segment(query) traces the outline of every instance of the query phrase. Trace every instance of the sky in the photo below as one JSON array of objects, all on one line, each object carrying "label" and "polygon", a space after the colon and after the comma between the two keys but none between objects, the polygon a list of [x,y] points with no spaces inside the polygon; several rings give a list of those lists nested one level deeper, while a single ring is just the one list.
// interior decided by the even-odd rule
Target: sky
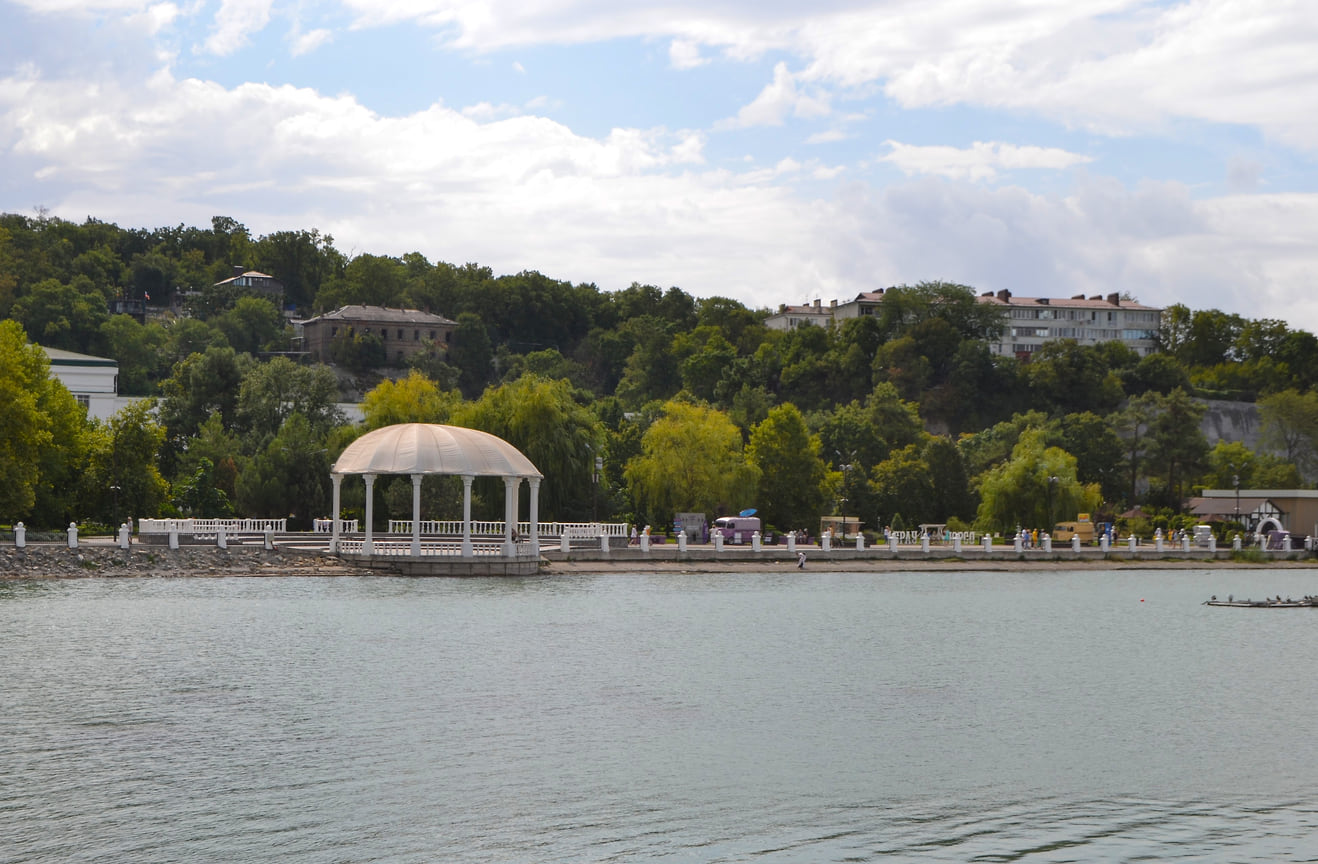
[{"label": "sky", "polygon": [[638,282],[770,308],[934,279],[1046,298],[1126,292],[1147,304],[1214,308],[1318,332],[1318,15],[1304,0],[702,0],[397,0],[181,0],[0,0],[0,211],[153,228],[233,217],[254,235],[316,228],[347,255],[420,253],[432,261],[485,264],[499,274],[528,270],[613,291]]}]

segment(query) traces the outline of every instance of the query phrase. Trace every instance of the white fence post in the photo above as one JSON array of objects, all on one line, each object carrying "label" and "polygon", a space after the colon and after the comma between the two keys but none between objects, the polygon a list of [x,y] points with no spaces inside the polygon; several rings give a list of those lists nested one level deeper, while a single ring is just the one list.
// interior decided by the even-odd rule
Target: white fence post
[{"label": "white fence post", "polygon": [[826,529],[820,537],[821,549],[824,552],[831,552],[831,540],[832,538],[831,529]]},{"label": "white fence post", "polygon": [[678,532],[678,547],[679,553],[685,553],[687,550],[688,538],[685,530]]},{"label": "white fence post", "polygon": [[787,549],[789,553],[795,553],[796,549],[796,535],[795,531],[792,531],[787,534]]},{"label": "white fence post", "polygon": [[647,526],[645,530],[640,533],[639,540],[640,550],[645,553],[648,553],[650,549],[650,540],[649,527]]},{"label": "white fence post", "polygon": [[721,529],[717,529],[713,535],[715,552],[719,552],[723,551],[725,538]]},{"label": "white fence post", "polygon": [[14,527],[15,543],[17,548],[25,548],[26,544],[25,533],[26,535],[26,529],[24,523],[20,521]]},{"label": "white fence post", "polygon": [[930,539],[927,532],[923,532],[920,538],[921,542],[922,553],[930,553]]},{"label": "white fence post", "polygon": [[953,534],[953,552],[956,554],[961,554],[962,550],[962,541],[959,531]]},{"label": "white fence post", "polygon": [[1132,534],[1128,539],[1128,547],[1130,552],[1134,553],[1137,549],[1138,541],[1136,536]]},{"label": "white fence post", "polygon": [[225,529],[223,525],[221,525],[217,526],[216,541],[217,547],[221,549],[228,549]]},{"label": "white fence post", "polygon": [[1216,539],[1215,535],[1209,535],[1209,550],[1211,554],[1215,554],[1217,545]]},{"label": "white fence post", "polygon": [[857,551],[864,551],[865,547],[865,542],[863,534],[858,534],[856,538],[855,547]]},{"label": "white fence post", "polygon": [[1182,538],[1182,551],[1186,553],[1190,552],[1191,546],[1191,538],[1187,532]]},{"label": "white fence post", "polygon": [[895,532],[889,534],[889,546],[890,552],[896,554],[898,550],[898,539]]},{"label": "white fence post", "polygon": [[1052,553],[1052,538],[1050,533],[1044,535],[1043,540],[1043,551],[1046,553]]},{"label": "white fence post", "polygon": [[1233,535],[1233,539],[1232,544],[1233,551],[1240,551],[1242,547],[1242,540],[1241,536],[1238,532]]},{"label": "white fence post", "polygon": [[1073,535],[1071,544],[1073,553],[1079,553],[1081,549],[1081,543],[1080,539],[1078,535]]},{"label": "white fence post", "polygon": [[751,541],[752,551],[757,553],[761,551],[761,535],[759,531],[756,531],[752,533]]},{"label": "white fence post", "polygon": [[1109,552],[1109,537],[1106,531],[1100,536],[1100,543],[1101,551],[1105,553]]},{"label": "white fence post", "polygon": [[131,532],[127,523],[123,523],[120,527],[118,534],[118,544],[121,549],[126,550],[130,549],[131,543]]},{"label": "white fence post", "polygon": [[609,553],[609,536],[605,533],[601,532],[599,537],[601,549],[601,552],[606,555]]},{"label": "white fence post", "polygon": [[987,554],[991,554],[993,550],[993,542],[991,533],[985,533],[982,541],[984,552]]},{"label": "white fence post", "polygon": [[70,522],[67,532],[67,542],[68,548],[73,549],[78,548],[78,530],[75,522]]},{"label": "white fence post", "polygon": [[179,532],[177,526],[171,526],[168,532],[168,548],[175,550],[179,548]]}]

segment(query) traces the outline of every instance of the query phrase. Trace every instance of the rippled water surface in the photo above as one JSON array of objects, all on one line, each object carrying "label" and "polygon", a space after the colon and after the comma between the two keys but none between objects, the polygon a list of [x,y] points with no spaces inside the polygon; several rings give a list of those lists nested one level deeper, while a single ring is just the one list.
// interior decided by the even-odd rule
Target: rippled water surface
[{"label": "rippled water surface", "polygon": [[1318,610],[1220,609],[1200,605],[1210,595],[1318,594],[1313,571],[841,574],[611,575],[505,580],[299,579],[92,580],[0,584],[0,862],[427,862],[1318,861],[1318,743],[1314,729]]}]

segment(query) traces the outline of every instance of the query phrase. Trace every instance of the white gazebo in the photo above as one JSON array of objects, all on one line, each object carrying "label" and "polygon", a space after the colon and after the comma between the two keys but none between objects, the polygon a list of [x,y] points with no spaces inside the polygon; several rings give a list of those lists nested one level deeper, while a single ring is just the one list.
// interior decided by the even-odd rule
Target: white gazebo
[{"label": "white gazebo", "polygon": [[515,557],[514,531],[517,521],[519,488],[524,479],[530,484],[529,515],[531,548],[539,558],[538,491],[543,475],[525,455],[500,437],[474,429],[436,424],[409,423],[390,426],[371,431],[349,445],[331,468],[333,517],[331,552],[340,552],[340,494],[343,475],[362,475],[366,488],[365,533],[361,553],[372,556],[373,484],[378,475],[410,475],[413,488],[413,511],[410,555],[421,557],[420,497],[422,478],[427,475],[455,475],[463,482],[462,558],[473,558],[471,507],[471,489],[475,477],[502,477],[505,485],[504,556]]}]

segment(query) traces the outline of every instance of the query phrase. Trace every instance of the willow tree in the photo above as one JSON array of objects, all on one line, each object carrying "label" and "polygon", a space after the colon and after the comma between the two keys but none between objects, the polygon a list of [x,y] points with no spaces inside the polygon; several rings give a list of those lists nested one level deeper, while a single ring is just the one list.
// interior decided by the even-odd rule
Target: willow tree
[{"label": "willow tree", "polygon": [[603,431],[596,416],[576,400],[576,392],[566,380],[551,380],[528,374],[514,381],[486,390],[479,400],[456,409],[450,419],[453,424],[481,430],[503,438],[526,455],[545,477],[539,496],[542,518],[570,521],[586,518],[590,515],[595,454],[602,452]]},{"label": "willow tree", "polygon": [[651,425],[642,438],[641,455],[632,459],[625,470],[624,475],[638,513],[648,513],[652,521],[666,525],[676,512],[701,512],[715,517],[742,509],[753,500],[760,471],[745,458],[740,431],[725,413],[700,405],[671,401],[664,404],[662,416]]},{"label": "willow tree", "polygon": [[1075,457],[1060,448],[1046,446],[1044,429],[1027,429],[1021,435],[1009,459],[986,472],[980,483],[981,500],[976,519],[977,526],[982,530],[1010,531],[1018,527],[1051,529],[1055,521],[1072,518],[1079,512],[1092,509],[1101,501],[1097,484],[1086,487],[1077,480]]}]

